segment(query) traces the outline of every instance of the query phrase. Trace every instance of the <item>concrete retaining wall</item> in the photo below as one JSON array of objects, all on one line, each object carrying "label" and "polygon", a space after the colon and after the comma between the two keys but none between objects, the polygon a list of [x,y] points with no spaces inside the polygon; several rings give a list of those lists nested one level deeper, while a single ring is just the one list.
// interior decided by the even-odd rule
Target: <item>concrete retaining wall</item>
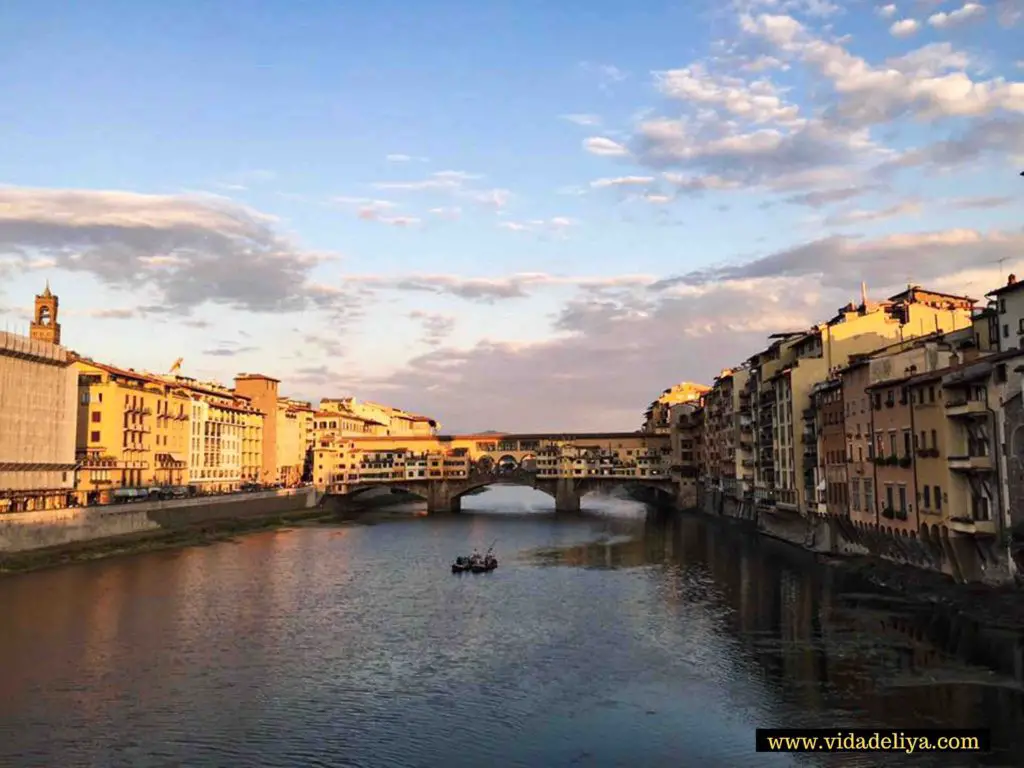
[{"label": "concrete retaining wall", "polygon": [[209,497],[0,514],[0,553],[14,553],[93,541],[127,535],[185,528],[215,521],[266,517],[313,508],[319,503],[319,496],[313,487]]}]

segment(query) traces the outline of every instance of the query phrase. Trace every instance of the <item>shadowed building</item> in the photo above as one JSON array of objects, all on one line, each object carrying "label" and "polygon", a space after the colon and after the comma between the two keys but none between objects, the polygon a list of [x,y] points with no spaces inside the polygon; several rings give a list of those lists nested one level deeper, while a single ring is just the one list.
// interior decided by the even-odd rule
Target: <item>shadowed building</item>
[{"label": "shadowed building", "polygon": [[76,394],[75,377],[69,352],[59,345],[58,301],[47,284],[45,291],[36,297],[29,338],[0,331],[0,512],[62,507],[68,504],[74,485],[75,464]]}]

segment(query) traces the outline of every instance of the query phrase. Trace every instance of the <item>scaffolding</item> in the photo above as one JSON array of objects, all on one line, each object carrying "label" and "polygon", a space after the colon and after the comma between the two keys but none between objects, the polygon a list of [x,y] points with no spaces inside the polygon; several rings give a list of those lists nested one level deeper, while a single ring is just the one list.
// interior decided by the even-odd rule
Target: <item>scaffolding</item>
[{"label": "scaffolding", "polygon": [[74,478],[77,413],[77,379],[68,351],[62,347],[8,332],[0,332],[0,491],[23,493],[27,498],[34,494],[74,489]]}]

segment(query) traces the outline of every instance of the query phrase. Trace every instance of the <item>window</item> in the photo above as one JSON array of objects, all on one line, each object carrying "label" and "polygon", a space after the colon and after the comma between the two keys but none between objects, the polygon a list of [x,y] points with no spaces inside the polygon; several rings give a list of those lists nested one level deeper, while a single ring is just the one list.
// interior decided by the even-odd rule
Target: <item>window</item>
[{"label": "window", "polygon": [[923,500],[922,505],[926,508],[931,508],[931,490],[930,486],[925,485],[923,488]]},{"label": "window", "polygon": [[863,479],[864,495],[864,510],[869,513],[874,512],[875,504],[873,480],[868,478]]},{"label": "window", "polygon": [[860,481],[858,478],[854,478],[851,482],[852,486],[851,496],[852,508],[855,511],[860,511]]},{"label": "window", "polygon": [[921,430],[920,437],[918,445],[916,447],[922,450],[927,449],[927,434],[925,430]]},{"label": "window", "polygon": [[1006,312],[1006,304],[1005,299],[1000,299],[999,302],[999,310],[1000,314],[1005,314]]},{"label": "window", "polygon": [[1009,335],[1009,325],[1005,323],[1002,327],[1002,336],[1006,339]]},{"label": "window", "polygon": [[912,434],[910,430],[903,430],[904,452],[904,456],[909,456],[913,453],[912,440]]},{"label": "window", "polygon": [[86,391],[81,393],[81,397],[80,400],[81,404],[85,405],[89,404],[90,400],[90,395],[88,391]]},{"label": "window", "polygon": [[907,490],[906,486],[902,484],[898,486],[899,506],[899,510],[904,512],[907,511]]},{"label": "window", "polygon": [[886,484],[885,486],[886,504],[887,509],[895,509],[894,502],[894,489],[892,484]]},{"label": "window", "polygon": [[898,455],[897,448],[897,439],[896,432],[893,430],[889,432],[889,447],[890,453],[889,455],[894,457]]},{"label": "window", "polygon": [[928,403],[935,403],[935,390],[934,386],[929,386],[928,391]]},{"label": "window", "polygon": [[91,423],[99,423],[101,419],[101,413],[98,411],[92,411],[91,414]]},{"label": "window", "polygon": [[937,449],[937,433],[935,429],[931,430],[931,435],[932,449]]},{"label": "window", "polygon": [[935,509],[941,511],[942,507],[942,492],[940,486],[934,486],[934,497]]},{"label": "window", "polygon": [[100,431],[92,431],[90,434],[90,441],[95,443],[100,441]]}]

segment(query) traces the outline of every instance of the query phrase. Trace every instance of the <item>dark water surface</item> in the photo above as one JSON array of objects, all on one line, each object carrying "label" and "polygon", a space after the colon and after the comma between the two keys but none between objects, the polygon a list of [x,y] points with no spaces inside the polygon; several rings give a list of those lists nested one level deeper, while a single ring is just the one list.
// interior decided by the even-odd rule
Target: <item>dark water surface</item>
[{"label": "dark water surface", "polygon": [[[1003,636],[872,595],[837,572],[779,544],[698,517],[647,515],[638,506],[609,502],[597,513],[568,518],[522,511],[507,501],[485,512],[360,527],[315,527],[253,535],[235,542],[100,561],[0,579],[0,766],[475,766],[566,766],[975,765],[977,758],[949,755],[926,760],[884,756],[804,757],[754,754],[754,727],[990,726],[999,752],[984,759],[988,765],[1024,765],[1024,709],[1021,637]],[[496,538],[501,567],[490,575],[452,576],[450,558],[472,546],[484,549]],[[489,494],[471,499],[480,506],[502,497]]]}]

